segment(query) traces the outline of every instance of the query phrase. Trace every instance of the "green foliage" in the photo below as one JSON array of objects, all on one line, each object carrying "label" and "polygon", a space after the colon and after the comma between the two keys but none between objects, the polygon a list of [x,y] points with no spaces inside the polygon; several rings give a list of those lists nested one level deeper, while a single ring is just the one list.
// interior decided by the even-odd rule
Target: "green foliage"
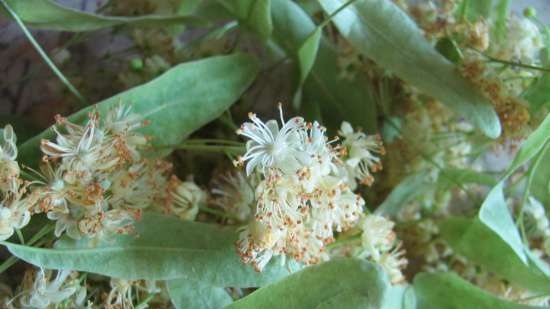
[{"label": "green foliage", "polygon": [[[362,0],[355,3],[338,14],[333,19],[341,34],[348,39],[361,52],[412,85],[441,101],[449,106],[471,121],[488,137],[495,138],[499,136],[501,132],[500,122],[492,106],[475,87],[459,75],[455,66],[442,56],[429,44],[413,21],[400,9],[390,1]],[[341,0],[320,0],[324,10],[329,14],[333,12],[345,2]]]},{"label": "green foliage", "polygon": [[176,309],[218,309],[230,304],[234,301],[224,288],[212,286],[199,281],[193,281],[186,279],[175,279],[166,282],[168,291],[172,302]]},{"label": "green foliage", "polygon": [[[82,110],[68,117],[72,122],[81,123],[91,111],[98,111],[101,115],[120,102],[131,105],[133,112],[140,114],[152,124],[143,129],[143,133],[153,137],[153,145],[159,147],[176,145],[198,128],[220,116],[227,108],[237,100],[253,81],[258,71],[258,66],[254,58],[243,54],[213,57],[177,65],[157,78],[143,85],[130,89]],[[50,138],[54,135],[52,130],[47,130],[22,144],[19,149],[19,157],[21,161],[31,165],[35,164],[40,157],[39,143],[41,139]]]},{"label": "green foliage", "polygon": [[84,239],[76,241],[63,237],[52,250],[3,242],[10,252],[21,259],[38,266],[51,269],[70,269],[91,272],[118,278],[134,280],[140,279],[159,280],[184,279],[218,287],[251,287],[262,286],[288,275],[296,266],[292,263],[286,266],[274,261],[261,273],[257,272],[251,267],[242,263],[236,253],[234,243],[237,238],[233,229],[195,222],[190,222],[151,213],[145,215],[141,221],[136,224],[136,234],[115,236],[98,243]]},{"label": "green foliage", "polygon": [[531,159],[541,151],[550,138],[549,131],[550,133],[550,114],[548,114],[536,130],[530,134],[528,138],[523,142],[520,149],[512,162],[508,167],[505,173],[504,178],[508,177],[521,166]]},{"label": "green foliage", "polygon": [[[321,38],[315,60],[303,87],[301,102],[302,108],[306,110],[320,110],[324,124],[333,129],[339,128],[341,120],[345,118],[351,123],[371,132],[376,131],[376,107],[370,96],[368,89],[364,86],[367,82],[366,77],[359,71],[353,80],[346,80],[340,76],[340,69],[337,63],[337,51],[325,40]],[[292,57],[298,64],[304,77],[314,57],[315,38],[309,38],[316,30],[316,26],[304,10],[294,2],[283,0],[272,0],[272,15],[274,26],[273,40],[284,49],[288,56]],[[299,57],[299,51],[304,45],[308,47],[302,50],[303,55]],[[315,108],[307,107],[314,104]],[[307,44],[308,38],[312,41]]]},{"label": "green foliage", "polygon": [[267,309],[272,308],[304,309],[315,308],[380,308],[384,302],[389,284],[386,277],[380,268],[368,262],[354,259],[342,259],[327,262],[317,266],[309,267],[271,285],[264,287],[241,299],[226,308],[231,309],[263,308]]},{"label": "green foliage", "polygon": [[236,16],[240,23],[241,23],[258,34],[263,40],[267,40],[270,37],[273,30],[273,26],[271,18],[271,0],[244,0],[240,1],[224,0],[218,1],[235,16]]},{"label": "green foliage", "polygon": [[204,25],[205,21],[196,17],[190,16],[156,16],[158,15],[131,17],[103,16],[84,12],[64,7],[50,0],[3,0],[8,4],[23,21],[36,28],[63,31],[79,32],[96,30],[121,25],[146,26],[153,27],[174,25],[183,23],[193,25]]},{"label": "green foliage", "polygon": [[418,301],[418,309],[461,309],[465,308],[488,309],[534,309],[538,307],[516,304],[502,300],[476,287],[452,273],[435,273],[431,274],[425,273],[417,276],[414,281],[414,286]]},{"label": "green foliage", "polygon": [[[512,246],[478,219],[469,219],[452,217],[440,223],[441,234],[453,249],[457,253],[465,257],[470,261],[474,263],[482,266],[486,269],[499,275],[513,283],[528,289],[542,293],[550,293],[550,278],[547,270],[539,265],[532,255],[527,253],[528,249],[524,247],[520,248],[521,254],[525,260],[520,257]],[[512,226],[514,233],[517,233],[515,226]]]}]

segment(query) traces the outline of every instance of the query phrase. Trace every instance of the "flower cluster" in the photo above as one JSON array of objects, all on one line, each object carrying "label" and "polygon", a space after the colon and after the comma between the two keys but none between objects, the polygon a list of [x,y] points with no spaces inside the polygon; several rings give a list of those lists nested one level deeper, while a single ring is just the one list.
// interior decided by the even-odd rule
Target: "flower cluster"
[{"label": "flower cluster", "polygon": [[[153,205],[157,207],[164,207],[165,212],[177,215],[185,219],[194,219],[200,202],[205,198],[190,198],[186,192],[191,188],[195,195],[203,192],[191,182],[181,182],[174,176],[170,177],[172,165],[165,161],[145,158],[142,153],[149,147],[149,139],[137,131],[147,124],[141,117],[122,105],[118,105],[106,113],[102,120],[97,112],[89,113],[87,122],[84,126],[76,124],[63,117],[56,117],[56,125],[53,130],[56,134],[55,140],[42,140],[41,147],[44,157],[38,175],[40,179],[33,182],[31,191],[25,201],[26,207],[34,213],[45,213],[49,219],[56,221],[55,235],[59,237],[64,232],[71,237],[77,239],[82,236],[99,237],[116,233],[127,233],[132,231],[134,222],[140,218],[143,209]],[[14,214],[6,212],[6,216]]]},{"label": "flower cluster", "polygon": [[251,122],[245,122],[237,133],[250,139],[246,145],[246,153],[235,162],[240,165],[246,164],[246,175],[260,180],[255,189],[255,201],[250,222],[242,229],[237,245],[242,260],[253,265],[260,272],[273,256],[281,255],[291,257],[306,264],[316,264],[329,257],[325,251],[326,245],[334,241],[334,233],[348,230],[356,225],[363,212],[364,200],[352,191],[358,181],[369,185],[373,183],[372,173],[382,167],[376,155],[384,152],[379,138],[353,131],[348,123],[343,124],[341,133],[344,138],[341,144],[337,145],[337,139],[327,140],[326,129],[316,122],[308,124],[301,116],[284,121],[280,105],[281,128],[276,120],[271,120],[264,123],[254,114],[249,115]]},{"label": "flower cluster", "polygon": [[19,165],[16,160],[17,156],[16,136],[11,126],[7,125],[2,131],[2,139],[0,142],[0,196],[1,200],[0,209],[0,240],[5,240],[12,236],[16,228],[20,229],[28,224],[31,216],[25,195],[29,185],[20,179],[20,170]]}]

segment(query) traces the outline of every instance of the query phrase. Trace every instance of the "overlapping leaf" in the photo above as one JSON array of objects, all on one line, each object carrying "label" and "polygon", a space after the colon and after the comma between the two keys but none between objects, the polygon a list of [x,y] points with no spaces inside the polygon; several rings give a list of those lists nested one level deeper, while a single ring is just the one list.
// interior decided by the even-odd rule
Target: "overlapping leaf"
[{"label": "overlapping leaf", "polygon": [[261,273],[255,271],[251,266],[243,264],[238,257],[234,244],[237,236],[233,229],[200,223],[183,221],[176,218],[153,214],[146,214],[142,220],[136,224],[136,233],[132,235],[121,235],[107,239],[97,244],[86,240],[75,241],[67,238],[62,239],[54,249],[38,248],[2,242],[12,254],[29,263],[49,269],[68,269],[96,273],[117,278],[129,279],[170,280],[179,278],[219,287],[251,287],[262,286],[286,276],[298,267],[296,264],[282,265],[275,260]]},{"label": "overlapping leaf", "polygon": [[[72,121],[78,123],[84,121],[90,111],[97,111],[102,114],[121,102],[132,106],[132,111],[141,115],[151,123],[142,132],[153,137],[153,146],[163,146],[177,144],[195,130],[220,116],[229,106],[235,102],[253,81],[258,71],[258,66],[254,58],[243,54],[234,55],[213,57],[178,65],[169,70],[159,77],[145,84],[118,94],[95,105],[82,110],[68,117]],[[19,149],[19,161],[31,165],[35,164],[40,156],[39,142],[42,138],[52,138],[52,130],[47,130],[22,144]]]},{"label": "overlapping leaf", "polygon": [[[501,129],[499,120],[492,106],[479,90],[459,75],[455,66],[435,50],[424,37],[415,23],[398,7],[390,0],[359,0],[333,17],[334,22],[342,35],[346,38],[360,51],[383,67],[388,69],[407,82],[451,107],[468,119],[490,137],[495,138],[500,135]],[[331,14],[344,4],[345,0],[319,0],[327,14]]]},{"label": "overlapping leaf", "polygon": [[191,281],[187,279],[175,279],[166,282],[169,296],[176,309],[217,309],[222,308],[232,303],[234,301],[224,288],[220,287],[216,287],[202,282]]},{"label": "overlapping leaf", "polygon": [[235,309],[262,308],[266,309],[275,308],[298,309],[331,308],[347,308],[351,309],[358,308],[381,308],[389,285],[387,278],[380,268],[368,262],[354,259],[342,259],[330,261],[316,266],[309,267],[269,286],[260,289],[226,307],[228,309]]},{"label": "overlapping leaf", "polygon": [[414,282],[414,286],[418,301],[417,309],[461,309],[465,308],[486,309],[535,309],[544,307],[537,307],[517,304],[500,299],[476,287],[452,273],[436,273],[430,274],[424,273],[416,276]]}]

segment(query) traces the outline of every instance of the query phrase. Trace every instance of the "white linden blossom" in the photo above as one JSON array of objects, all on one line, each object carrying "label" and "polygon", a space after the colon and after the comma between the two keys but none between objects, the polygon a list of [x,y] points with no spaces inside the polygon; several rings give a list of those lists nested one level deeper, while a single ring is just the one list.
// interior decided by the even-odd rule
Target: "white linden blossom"
[{"label": "white linden blossom", "polygon": [[117,309],[121,308],[134,309],[144,309],[149,307],[145,302],[138,305],[134,304],[140,293],[148,295],[160,293],[160,289],[156,285],[154,281],[132,281],[121,279],[111,278],[110,282],[111,288],[104,305],[104,308],[109,309]]},{"label": "white linden blossom", "polygon": [[11,126],[7,125],[2,131],[2,140],[0,144],[0,240],[5,240],[12,236],[16,229],[21,229],[29,223],[31,215],[27,200],[24,196],[27,190],[28,184],[22,182],[19,178],[20,169],[18,163],[15,161],[17,156],[16,140],[16,136]]},{"label": "white linden blossom", "polygon": [[62,303],[67,304],[62,308],[75,308],[83,306],[86,298],[86,289],[80,286],[78,278],[72,276],[77,274],[67,270],[58,270],[54,279],[50,282],[52,272],[41,269],[36,273],[36,277],[32,287],[21,299],[21,305],[25,308],[50,308],[50,306],[58,307]]},{"label": "white linden blossom", "polygon": [[249,117],[252,122],[245,122],[236,133],[250,139],[246,145],[246,153],[238,159],[237,163],[242,164],[247,160],[246,169],[246,174],[249,175],[257,168],[263,172],[268,168],[275,167],[283,168],[289,165],[292,167],[297,165],[296,157],[300,155],[300,148],[303,143],[303,131],[305,124],[304,119],[300,117],[293,118],[286,122],[284,122],[281,104],[279,107],[282,127],[280,129],[276,120],[270,120],[264,124],[254,113],[249,113]]},{"label": "white linden blossom", "polygon": [[360,226],[362,230],[361,239],[362,247],[358,256],[362,258],[369,258],[381,265],[388,274],[392,282],[396,283],[405,281],[400,269],[407,265],[407,260],[403,257],[404,251],[400,250],[400,245],[396,241],[396,236],[393,230],[394,224],[393,222],[381,216],[375,215],[368,215],[361,218]]},{"label": "white linden blossom", "polygon": [[102,121],[98,113],[90,113],[88,121],[84,126],[77,125],[61,117],[57,117],[57,125],[54,129],[57,135],[55,141],[43,140],[41,146],[44,155],[44,163],[41,168],[43,181],[36,181],[31,193],[30,206],[35,213],[46,213],[48,218],[56,221],[55,235],[59,237],[64,231],[71,237],[77,239],[82,236],[103,237],[116,233],[129,233],[133,231],[133,223],[141,217],[142,209],[155,205],[163,205],[174,199],[168,191],[170,181],[171,165],[163,161],[142,158],[141,151],[148,146],[149,139],[135,131],[147,124],[140,115],[131,113],[130,108],[122,105],[117,105],[106,113]]},{"label": "white linden blossom", "polygon": [[355,132],[352,127],[348,122],[343,122],[341,126],[339,134],[343,137],[342,145],[343,157],[342,159],[345,163],[345,165],[350,176],[357,179],[363,184],[370,186],[374,181],[373,172],[376,172],[382,169],[380,158],[376,155],[384,155],[385,151],[379,135],[367,135],[361,132]]},{"label": "white linden blossom", "polygon": [[496,52],[497,56],[508,60],[519,61],[526,64],[534,64],[542,47],[544,46],[542,34],[536,24],[527,18],[520,17],[512,15],[508,20],[507,40],[504,41],[502,46],[498,46]]},{"label": "white linden blossom", "polygon": [[242,222],[243,222],[249,219],[251,215],[251,208],[255,201],[255,194],[254,189],[255,185],[253,181],[248,182],[243,173],[238,172],[236,173],[223,175],[214,181],[214,189],[211,190],[215,197],[213,203],[221,208],[232,217],[233,217]]},{"label": "white linden blossom", "polygon": [[188,181],[180,182],[177,178],[173,178],[170,184],[170,192],[172,200],[170,204],[170,212],[174,214],[183,220],[193,221],[198,214],[199,208],[207,203],[207,193],[199,187],[192,181]]},{"label": "white linden blossom", "polygon": [[327,259],[326,245],[334,241],[334,233],[349,230],[356,225],[362,213],[365,202],[360,196],[354,193],[349,185],[348,174],[359,175],[376,170],[373,166],[381,167],[380,161],[373,153],[380,153],[381,145],[378,141],[371,141],[365,134],[349,132],[348,145],[358,159],[354,165],[347,165],[342,157],[341,146],[335,144],[337,140],[329,140],[326,136],[326,129],[316,122],[307,123],[300,117],[293,118],[286,123],[282,117],[282,109],[279,104],[282,127],[281,131],[275,119],[264,123],[254,115],[250,116],[252,123],[245,123],[237,133],[248,138],[246,154],[237,162],[246,165],[246,171],[250,179],[260,179],[256,187],[253,206],[249,224],[241,230],[237,246],[243,262],[251,264],[260,272],[273,256],[291,257],[306,264],[315,264]]},{"label": "white linden blossom", "polygon": [[0,145],[0,191],[4,193],[16,191],[18,179],[20,171],[19,165],[16,161],[17,155],[16,136],[11,125],[6,125],[2,131],[2,137]]}]

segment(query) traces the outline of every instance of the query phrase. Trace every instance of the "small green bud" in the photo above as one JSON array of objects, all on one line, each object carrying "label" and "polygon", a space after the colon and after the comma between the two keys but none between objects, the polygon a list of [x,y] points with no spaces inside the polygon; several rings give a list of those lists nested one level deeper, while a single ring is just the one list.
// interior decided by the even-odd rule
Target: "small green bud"
[{"label": "small green bud", "polygon": [[524,16],[528,18],[535,17],[536,17],[537,13],[535,8],[530,6],[526,8],[525,8],[523,12]]},{"label": "small green bud", "polygon": [[130,64],[131,69],[135,71],[141,71],[143,68],[144,64],[141,58],[136,57],[136,58],[131,59]]}]

